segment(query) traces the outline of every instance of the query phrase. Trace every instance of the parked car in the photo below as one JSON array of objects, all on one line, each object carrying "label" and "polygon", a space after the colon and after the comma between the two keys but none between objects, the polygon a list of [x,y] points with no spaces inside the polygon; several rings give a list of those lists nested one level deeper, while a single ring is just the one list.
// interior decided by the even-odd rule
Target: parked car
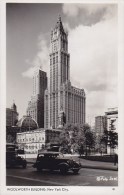
[{"label": "parked car", "polygon": [[23,157],[19,156],[14,152],[7,152],[6,157],[6,166],[9,167],[15,167],[22,166],[22,168],[26,168],[27,164],[27,162]]},{"label": "parked car", "polygon": [[41,170],[46,169],[53,171],[54,170],[58,170],[61,172],[59,173],[65,174],[69,171],[73,171],[74,174],[77,174],[79,171],[81,167],[81,164],[77,162],[72,159],[70,159],[66,157],[64,157],[64,155],[59,152],[56,152],[49,151],[45,152],[42,152],[37,155],[37,157],[36,161],[33,166],[35,168],[39,171],[43,171]]},{"label": "parked car", "polygon": [[16,146],[13,144],[6,144],[6,167],[13,167],[22,166],[22,168],[26,168],[27,164],[27,162],[23,157],[19,156],[18,155],[18,150],[16,150]]}]

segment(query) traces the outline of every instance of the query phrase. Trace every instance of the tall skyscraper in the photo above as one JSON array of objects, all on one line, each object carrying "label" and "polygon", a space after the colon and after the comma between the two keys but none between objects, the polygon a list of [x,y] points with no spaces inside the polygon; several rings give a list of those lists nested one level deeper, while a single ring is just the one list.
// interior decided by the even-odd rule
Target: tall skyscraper
[{"label": "tall skyscraper", "polygon": [[61,18],[60,16],[55,27],[51,32],[50,51],[50,84],[45,92],[45,127],[48,128],[56,128],[61,127],[66,123],[76,123],[81,124],[85,123],[85,98],[86,100],[84,89],[79,89],[72,86],[70,80],[70,55],[68,52],[68,35],[65,31],[62,23]]},{"label": "tall skyscraper", "polygon": [[45,90],[47,87],[47,79],[46,72],[42,71],[39,67],[37,70],[35,70],[33,78],[33,95],[31,97],[31,101],[29,101],[27,111],[27,115],[30,115],[38,124],[39,128],[44,128],[44,94]]}]

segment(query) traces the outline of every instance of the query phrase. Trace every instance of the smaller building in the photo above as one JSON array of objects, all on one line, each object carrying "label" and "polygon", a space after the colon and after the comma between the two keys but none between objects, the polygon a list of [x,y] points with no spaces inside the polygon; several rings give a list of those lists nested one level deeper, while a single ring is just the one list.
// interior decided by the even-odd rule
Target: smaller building
[{"label": "smaller building", "polygon": [[[117,133],[118,135],[118,108],[116,107],[114,108],[108,108],[108,110],[109,111],[105,112],[105,114],[107,118],[107,130],[108,132],[112,132],[116,134]],[[108,137],[107,152],[108,154],[117,153],[118,153],[118,146],[117,146],[113,148],[110,146],[110,141],[111,143],[110,139],[111,140],[109,136]]]},{"label": "smaller building", "polygon": [[17,111],[17,107],[14,102],[11,107],[12,108],[6,108],[6,126],[9,127],[15,126],[18,120],[18,115],[19,115]]},{"label": "smaller building", "polygon": [[107,119],[105,115],[103,116],[96,116],[95,119],[95,131],[94,131],[96,138],[96,144],[95,148],[96,146],[96,151],[101,153],[105,153],[107,152],[107,148],[106,143],[102,142],[101,143],[101,139],[104,134],[104,133],[107,129]]},{"label": "smaller building", "polygon": [[118,139],[118,108],[114,107],[116,108],[108,108],[108,110],[106,111],[104,116],[99,116],[95,117],[95,129],[96,141],[96,145],[98,145],[100,140],[102,136],[104,136],[104,140],[100,143],[99,148],[98,148],[100,151],[104,149],[104,151],[108,154],[112,154],[116,152],[117,154],[118,150]]},{"label": "smaller building", "polygon": [[103,135],[103,134],[107,127],[107,120],[106,116],[98,116],[96,117],[95,118],[95,131],[96,135]]},{"label": "smaller building", "polygon": [[118,132],[118,108],[116,107],[114,108],[108,108],[108,110],[109,111],[105,112],[105,114],[107,118],[107,129],[108,131],[112,130],[113,131]]},{"label": "smaller building", "polygon": [[17,132],[16,141],[18,145],[19,149],[25,149],[23,150],[27,153],[37,153],[37,151],[43,148],[44,148],[45,144],[45,130],[43,129],[40,129],[31,131],[26,132],[18,133]]},{"label": "smaller building", "polygon": [[16,124],[15,126],[7,126],[6,129],[6,141],[9,142],[16,143],[16,134],[20,132],[20,133],[22,132],[26,132],[32,130],[34,130],[38,128],[38,126],[37,122],[33,119],[32,120],[31,116],[23,116]]},{"label": "smaller building", "polygon": [[59,143],[59,136],[61,132],[61,130],[52,130],[40,128],[40,129],[18,133],[17,132],[16,139],[16,143],[17,143],[19,148],[22,149],[24,149],[25,153],[35,154],[38,153],[38,149],[39,150],[50,147],[51,146],[60,144]]}]

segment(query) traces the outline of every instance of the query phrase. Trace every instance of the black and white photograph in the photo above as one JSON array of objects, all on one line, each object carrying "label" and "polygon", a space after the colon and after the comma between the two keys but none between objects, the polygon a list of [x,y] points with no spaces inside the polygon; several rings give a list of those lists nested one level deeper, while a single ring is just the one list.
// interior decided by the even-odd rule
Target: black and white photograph
[{"label": "black and white photograph", "polygon": [[69,193],[69,187],[81,187],[81,190],[91,187],[106,187],[114,193],[119,185],[119,180],[118,176],[119,170],[119,127],[118,123],[119,119],[118,80],[118,14],[118,3],[111,3],[111,1],[93,3],[81,2],[66,3],[48,2],[18,2],[6,2],[6,89],[5,148],[5,170],[6,186],[7,192],[30,191],[43,193],[47,192],[64,193]]}]

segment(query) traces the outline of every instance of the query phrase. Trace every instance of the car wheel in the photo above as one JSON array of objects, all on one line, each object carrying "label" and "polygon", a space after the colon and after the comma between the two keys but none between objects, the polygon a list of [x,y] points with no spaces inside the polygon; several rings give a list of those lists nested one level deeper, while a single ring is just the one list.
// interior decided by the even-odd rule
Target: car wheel
[{"label": "car wheel", "polygon": [[65,166],[61,166],[60,169],[60,173],[62,174],[66,174],[68,172],[68,168]]},{"label": "car wheel", "polygon": [[38,166],[37,169],[37,171],[42,171],[42,168]]}]

